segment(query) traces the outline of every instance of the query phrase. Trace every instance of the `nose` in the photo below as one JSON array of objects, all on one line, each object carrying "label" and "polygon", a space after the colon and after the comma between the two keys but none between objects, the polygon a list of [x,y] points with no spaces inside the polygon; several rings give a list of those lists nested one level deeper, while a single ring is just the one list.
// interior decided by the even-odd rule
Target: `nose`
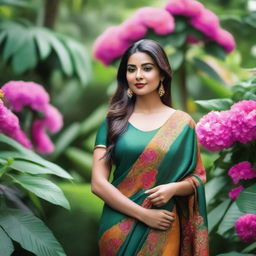
[{"label": "nose", "polygon": [[136,80],[141,80],[143,76],[141,71],[139,68],[136,72]]}]

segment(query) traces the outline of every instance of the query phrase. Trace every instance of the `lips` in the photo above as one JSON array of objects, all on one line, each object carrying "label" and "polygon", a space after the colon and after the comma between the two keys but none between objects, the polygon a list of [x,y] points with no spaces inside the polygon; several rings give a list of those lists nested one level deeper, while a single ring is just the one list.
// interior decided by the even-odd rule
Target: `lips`
[{"label": "lips", "polygon": [[145,84],[141,83],[137,83],[134,85],[138,88],[141,88],[145,86]]}]

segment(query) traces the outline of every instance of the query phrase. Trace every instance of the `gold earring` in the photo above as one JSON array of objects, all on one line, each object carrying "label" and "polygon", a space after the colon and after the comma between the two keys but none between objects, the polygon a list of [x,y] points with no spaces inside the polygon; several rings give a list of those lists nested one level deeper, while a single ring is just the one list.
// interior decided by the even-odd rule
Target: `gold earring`
[{"label": "gold earring", "polygon": [[132,90],[129,88],[127,90],[127,96],[130,98],[132,98],[133,94]]},{"label": "gold earring", "polygon": [[159,92],[159,96],[162,97],[165,93],[164,86],[163,88],[163,83],[161,80],[161,84],[160,87],[158,91]]}]

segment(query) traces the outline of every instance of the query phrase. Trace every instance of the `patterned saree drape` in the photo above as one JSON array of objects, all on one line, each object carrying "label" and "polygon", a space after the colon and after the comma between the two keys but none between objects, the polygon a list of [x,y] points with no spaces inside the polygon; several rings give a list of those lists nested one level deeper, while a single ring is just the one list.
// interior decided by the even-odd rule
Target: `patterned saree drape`
[{"label": "patterned saree drape", "polygon": [[[112,183],[120,192],[141,206],[147,208],[164,209],[176,212],[178,217],[173,224],[172,227],[165,231],[151,228],[139,221],[113,209],[105,203],[102,215],[99,234],[100,256],[131,256],[135,255],[142,256],[161,256],[165,255],[172,256],[209,256],[208,242],[207,219],[205,203],[204,185],[206,178],[200,155],[200,151],[195,132],[195,123],[191,117],[184,112],[180,111],[176,111],[158,131],[146,146],[141,154],[133,164],[130,169],[115,179]],[[180,181],[183,180],[188,180],[194,189],[194,193],[188,196],[180,197],[174,197],[165,205],[159,208],[153,206],[146,198],[149,195],[144,193],[145,190],[163,184]]]}]

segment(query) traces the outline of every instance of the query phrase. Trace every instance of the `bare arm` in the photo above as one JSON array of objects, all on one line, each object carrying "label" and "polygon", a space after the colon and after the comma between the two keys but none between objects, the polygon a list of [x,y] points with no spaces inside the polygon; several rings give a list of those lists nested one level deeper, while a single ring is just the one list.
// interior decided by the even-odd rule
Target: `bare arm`
[{"label": "bare arm", "polygon": [[105,159],[98,160],[104,155],[106,148],[95,148],[93,156],[93,163],[91,187],[93,193],[100,197],[104,201],[110,206],[115,209],[129,216],[142,220],[145,210],[146,209],[135,203],[124,195],[114,186],[108,181],[110,173],[110,169],[107,165]]}]

